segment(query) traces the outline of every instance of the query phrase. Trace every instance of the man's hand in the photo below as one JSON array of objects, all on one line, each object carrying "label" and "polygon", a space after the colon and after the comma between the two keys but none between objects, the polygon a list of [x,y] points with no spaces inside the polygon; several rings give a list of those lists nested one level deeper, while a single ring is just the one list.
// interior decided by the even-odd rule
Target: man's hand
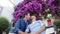
[{"label": "man's hand", "polygon": [[26,32],[25,32],[24,34],[30,34]]},{"label": "man's hand", "polygon": [[24,34],[24,32],[20,31],[18,31],[18,34]]},{"label": "man's hand", "polygon": [[37,32],[30,32],[32,33],[28,33],[31,34],[41,34]]},{"label": "man's hand", "polygon": [[18,34],[29,34],[26,32],[18,31]]}]

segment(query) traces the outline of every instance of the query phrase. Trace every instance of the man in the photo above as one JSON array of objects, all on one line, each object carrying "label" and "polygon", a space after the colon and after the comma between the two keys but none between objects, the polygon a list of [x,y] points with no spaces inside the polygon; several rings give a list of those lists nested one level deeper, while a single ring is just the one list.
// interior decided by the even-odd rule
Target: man
[{"label": "man", "polygon": [[[26,27],[27,27],[26,22],[28,25],[27,20],[29,20],[30,16],[30,13],[26,13],[25,15],[24,13],[24,18],[20,19],[17,21],[15,26],[14,33],[22,34],[28,34],[26,33],[25,33]],[[45,28],[43,25],[39,30],[35,32],[31,32],[30,34],[40,34]]]},{"label": "man", "polygon": [[[30,32],[32,32],[32,33],[29,33],[29,34],[46,34],[46,32],[44,26],[41,20],[36,20],[36,17],[34,15],[30,17],[32,18],[32,23],[30,25],[29,24],[25,32],[28,34],[29,31],[30,30]],[[37,33],[33,33],[33,32],[37,32]],[[39,31],[37,32],[37,31]],[[39,30],[40,29],[40,30]],[[40,31],[40,32],[39,32]],[[38,33],[39,32],[39,33]]]},{"label": "man", "polygon": [[24,33],[26,29],[26,28],[29,24],[28,21],[30,18],[30,13],[25,13],[23,18],[17,20],[17,22],[16,22],[14,31],[10,31],[15,33],[18,34],[26,34]]}]

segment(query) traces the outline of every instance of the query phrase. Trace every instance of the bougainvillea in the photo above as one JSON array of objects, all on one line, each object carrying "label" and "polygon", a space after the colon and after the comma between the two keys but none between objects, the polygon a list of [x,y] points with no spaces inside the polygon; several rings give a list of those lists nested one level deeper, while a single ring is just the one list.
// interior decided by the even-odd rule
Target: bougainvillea
[{"label": "bougainvillea", "polygon": [[[57,0],[45,0],[47,1],[43,0],[24,0],[18,4],[15,8],[15,10],[13,14],[14,18],[14,24],[16,22],[18,18],[24,14],[26,12],[34,12],[38,14],[40,13],[44,15],[46,12],[42,11],[44,10],[47,8],[49,8],[51,13],[54,14],[56,14],[56,10],[58,14],[60,14],[60,0],[55,1]],[[45,9],[44,8],[45,6]],[[57,11],[57,10],[58,10],[59,11]]]}]

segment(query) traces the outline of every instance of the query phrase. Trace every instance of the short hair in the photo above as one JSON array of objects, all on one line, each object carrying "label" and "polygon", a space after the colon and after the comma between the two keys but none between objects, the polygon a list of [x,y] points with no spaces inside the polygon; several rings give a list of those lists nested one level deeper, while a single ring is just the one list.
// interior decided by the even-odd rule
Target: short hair
[{"label": "short hair", "polygon": [[25,17],[25,15],[31,14],[28,12],[26,13],[24,13],[23,17]]},{"label": "short hair", "polygon": [[35,16],[36,18],[37,14],[35,13],[31,13],[31,16]]}]

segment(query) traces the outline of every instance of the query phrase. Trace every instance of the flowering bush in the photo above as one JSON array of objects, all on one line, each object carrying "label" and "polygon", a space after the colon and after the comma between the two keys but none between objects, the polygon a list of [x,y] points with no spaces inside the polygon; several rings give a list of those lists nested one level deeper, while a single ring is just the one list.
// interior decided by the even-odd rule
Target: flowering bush
[{"label": "flowering bush", "polygon": [[[46,12],[44,12],[46,8],[49,8],[50,9],[50,11],[52,14],[60,14],[59,12],[60,12],[60,0],[58,0],[56,1],[56,0],[47,0],[45,1],[45,0],[24,0],[18,4],[19,4],[15,7],[15,11],[14,11],[13,16],[14,16],[14,24],[19,17],[22,16],[25,12],[32,12],[38,14],[40,13],[43,14],[43,15],[46,14]],[[45,9],[44,9],[45,6]],[[56,12],[58,12],[56,13]],[[59,1],[59,2],[58,1]],[[44,10],[44,11],[43,11]],[[57,11],[58,10],[58,11]]]}]

